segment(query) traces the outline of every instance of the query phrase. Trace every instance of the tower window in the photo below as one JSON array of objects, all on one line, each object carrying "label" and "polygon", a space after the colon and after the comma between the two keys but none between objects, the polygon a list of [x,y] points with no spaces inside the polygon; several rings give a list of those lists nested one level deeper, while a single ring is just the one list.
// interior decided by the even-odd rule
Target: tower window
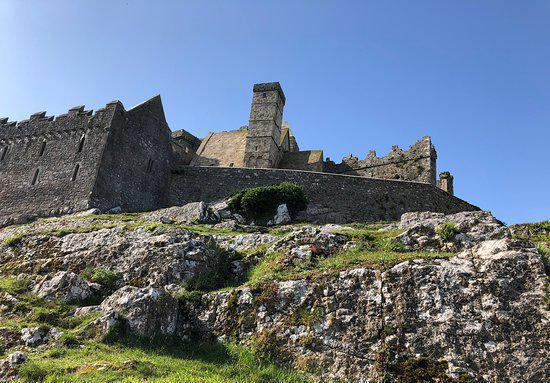
[{"label": "tower window", "polygon": [[78,164],[76,164],[71,178],[71,181],[75,181],[78,174],[80,165]]},{"label": "tower window", "polygon": [[2,153],[0,157],[0,161],[3,161],[4,160],[6,156],[8,151],[8,147],[7,146],[3,148]]},{"label": "tower window", "polygon": [[152,171],[153,167],[153,160],[151,159],[149,159],[147,165],[147,170],[146,168],[147,173],[150,173]]},{"label": "tower window", "polygon": [[34,173],[31,183],[31,185],[35,185],[37,182],[39,174],[39,169],[37,168]]},{"label": "tower window", "polygon": [[83,134],[80,139],[78,147],[78,152],[80,153],[82,151],[84,144],[86,135],[84,134]]},{"label": "tower window", "polygon": [[265,98],[267,97],[267,95],[264,91],[264,93],[262,93],[262,97]]},{"label": "tower window", "polygon": [[43,156],[45,150],[46,142],[47,141],[42,141],[41,144],[39,153],[39,157]]}]

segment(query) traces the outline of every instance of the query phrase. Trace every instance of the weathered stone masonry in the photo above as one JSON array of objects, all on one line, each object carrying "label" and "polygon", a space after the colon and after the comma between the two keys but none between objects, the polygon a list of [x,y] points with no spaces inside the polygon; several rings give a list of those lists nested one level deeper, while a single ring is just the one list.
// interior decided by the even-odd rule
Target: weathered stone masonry
[{"label": "weathered stone masonry", "polygon": [[15,222],[26,216],[49,216],[97,207],[103,210],[118,206],[128,211],[150,210],[162,206],[170,175],[170,132],[164,118],[160,97],[158,96],[127,111],[119,101],[111,102],[94,114],[81,106],[72,109],[66,114],[55,117],[46,117],[44,112],[33,114],[29,120],[9,124],[6,119],[1,120],[0,133],[0,219],[9,221],[8,217],[13,217]]},{"label": "weathered stone masonry", "polygon": [[302,186],[310,200],[310,205],[304,219],[314,222],[350,222],[396,220],[405,212],[416,211],[431,211],[449,214],[464,211],[478,210],[478,208],[431,185],[425,183],[378,179],[314,172],[274,169],[218,168],[210,167],[182,167],[173,173],[169,196],[169,205],[177,205],[194,201],[212,201],[229,195],[243,188],[275,184],[285,181],[293,182]]}]

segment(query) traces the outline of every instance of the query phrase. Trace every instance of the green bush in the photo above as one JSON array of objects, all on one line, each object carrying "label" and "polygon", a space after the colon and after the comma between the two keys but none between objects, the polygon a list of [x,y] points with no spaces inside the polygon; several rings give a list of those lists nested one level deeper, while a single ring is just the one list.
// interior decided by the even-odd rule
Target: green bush
[{"label": "green bush", "polygon": [[441,226],[440,231],[440,235],[443,240],[448,241],[452,239],[453,239],[456,234],[460,233],[460,231],[454,224],[450,223],[445,223]]},{"label": "green bush", "polygon": [[96,269],[86,269],[83,274],[83,278],[91,282],[100,284],[105,291],[111,291],[115,289],[118,281],[120,277],[118,273],[102,268],[98,268]]},{"label": "green bush", "polygon": [[294,216],[300,211],[307,209],[308,200],[305,195],[302,187],[289,182],[284,182],[277,185],[258,187],[243,190],[233,195],[228,204],[231,211],[239,213],[250,219],[267,219],[272,217],[276,212],[277,207],[282,204],[286,204],[291,215]]}]

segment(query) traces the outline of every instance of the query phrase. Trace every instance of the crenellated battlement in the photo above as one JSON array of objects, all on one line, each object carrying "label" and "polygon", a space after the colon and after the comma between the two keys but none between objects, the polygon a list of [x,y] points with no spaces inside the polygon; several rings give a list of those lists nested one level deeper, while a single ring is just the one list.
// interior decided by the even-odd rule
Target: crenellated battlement
[{"label": "crenellated battlement", "polygon": [[54,139],[54,138],[72,134],[84,130],[88,130],[95,129],[106,126],[109,112],[114,110],[118,105],[122,105],[119,100],[108,103],[105,107],[99,109],[94,112],[92,109],[86,111],[84,105],[77,106],[69,109],[67,113],[62,114],[55,116],[47,116],[47,111],[41,111],[33,114],[27,119],[19,121],[9,121],[9,118],[0,118],[0,143],[8,143],[13,141],[30,140],[46,137]]},{"label": "crenellated battlement", "polygon": [[325,171],[331,173],[355,175],[377,178],[397,179],[430,183],[435,185],[436,181],[436,164],[437,154],[429,136],[427,136],[412,145],[408,150],[404,150],[397,145],[392,146],[391,150],[388,155],[379,158],[374,150],[370,150],[367,156],[362,160],[352,155],[343,158],[341,162],[337,164],[329,159],[328,157],[324,164]]}]

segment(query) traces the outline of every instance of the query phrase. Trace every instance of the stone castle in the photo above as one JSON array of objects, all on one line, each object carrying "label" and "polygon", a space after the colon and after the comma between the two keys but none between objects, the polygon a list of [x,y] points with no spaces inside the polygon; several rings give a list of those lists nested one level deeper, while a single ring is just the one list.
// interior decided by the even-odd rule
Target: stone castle
[{"label": "stone castle", "polygon": [[436,180],[436,151],[429,137],[422,138],[406,152],[395,145],[387,157],[377,157],[373,150],[362,161],[351,155],[338,164],[323,156],[322,150],[301,150],[288,124],[282,122],[286,98],[279,83],[254,84],[249,124],[236,130],[210,133],[201,140],[185,130],[171,131],[166,121],[160,96],[156,96],[128,110],[117,100],[94,112],[80,105],[57,117],[47,116],[45,112],[35,113],[27,120],[16,123],[0,118],[0,221],[17,222],[30,217],[57,215],[94,208],[104,211],[117,207],[129,212],[144,211],[201,200],[210,201],[226,197],[242,188],[291,181],[303,186],[312,203],[301,219],[317,222],[370,221],[395,219],[407,211],[434,211],[450,213],[478,208],[453,196],[453,177],[446,171]]}]

